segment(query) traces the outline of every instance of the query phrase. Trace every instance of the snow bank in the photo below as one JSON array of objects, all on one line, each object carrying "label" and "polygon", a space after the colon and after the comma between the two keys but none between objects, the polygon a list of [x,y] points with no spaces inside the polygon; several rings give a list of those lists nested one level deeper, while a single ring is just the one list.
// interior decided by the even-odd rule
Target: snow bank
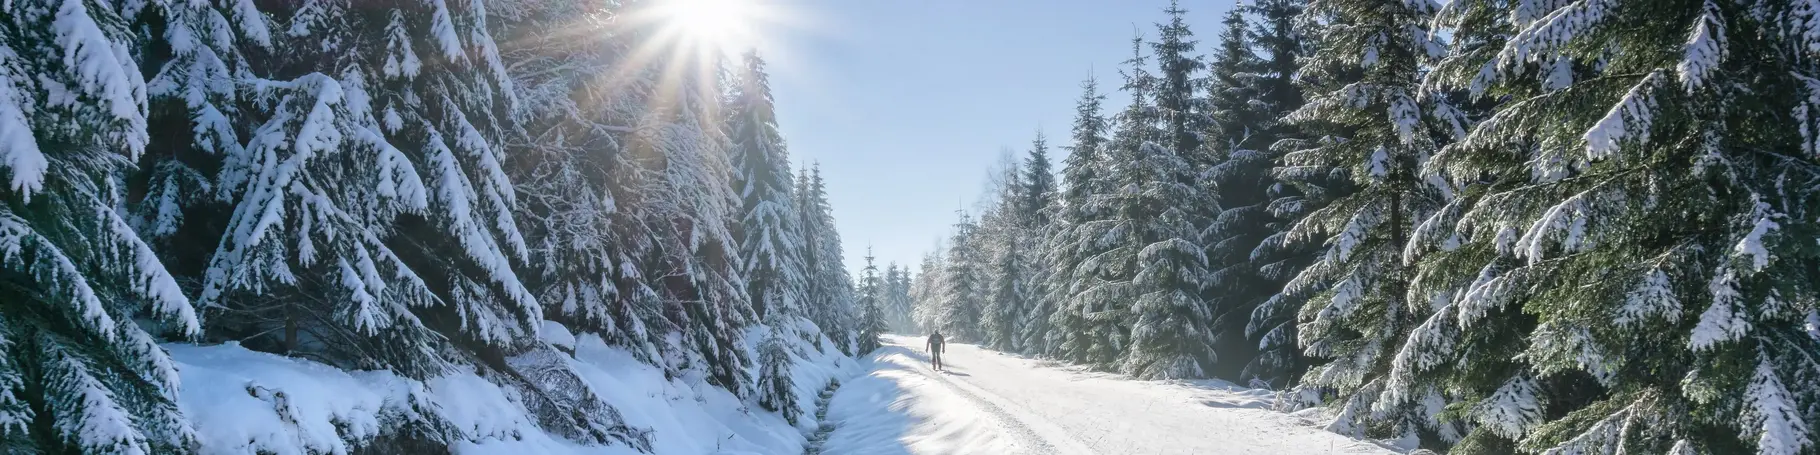
[{"label": "snow bank", "polygon": [[380,434],[382,416],[403,417],[405,405],[391,391],[411,389],[410,382],[389,372],[346,372],[329,366],[251,351],[232,343],[214,346],[166,345],[177,364],[183,387],[180,407],[197,432],[205,454],[252,453],[269,452],[281,455],[314,453],[346,453],[352,448],[340,435],[336,426],[344,427],[351,438],[370,439]]},{"label": "snow bank", "polygon": [[[183,386],[180,405],[196,430],[203,454],[271,454],[349,453],[361,445],[403,434],[421,438],[424,430],[445,434],[457,454],[635,454],[639,451],[625,446],[588,446],[544,432],[514,393],[468,371],[417,382],[386,371],[346,371],[310,361],[253,351],[230,343],[210,346],[165,344],[178,365]],[[685,370],[679,377],[666,377],[665,369],[638,361],[633,354],[589,334],[572,334],[555,323],[546,323],[543,332],[550,343],[574,354],[566,361],[591,391],[619,411],[628,426],[648,434],[654,454],[797,454],[803,451],[806,433],[820,425],[814,421],[813,398],[830,380],[844,379],[860,372],[860,365],[824,340],[817,346],[796,342],[794,377],[804,412],[799,427],[792,427],[781,416],[745,402],[731,392],[706,383],[701,374]],[[768,333],[770,329],[755,327],[752,334]],[[763,338],[748,337],[753,346]]]},{"label": "snow bank", "polygon": [[[790,355],[795,365],[791,373],[799,409],[798,428],[802,433],[811,433],[821,425],[815,418],[815,398],[831,381],[838,380],[845,381],[868,370],[869,365],[844,355],[832,341],[825,337],[819,337],[815,345],[801,340],[792,340]],[[769,335],[770,329],[763,326],[749,328],[745,335],[748,357],[754,359],[759,359],[757,348]],[[820,333],[820,329],[807,319],[799,319],[797,326],[792,328],[797,333]],[[759,373],[759,365],[754,361],[749,372],[755,379]]]}]

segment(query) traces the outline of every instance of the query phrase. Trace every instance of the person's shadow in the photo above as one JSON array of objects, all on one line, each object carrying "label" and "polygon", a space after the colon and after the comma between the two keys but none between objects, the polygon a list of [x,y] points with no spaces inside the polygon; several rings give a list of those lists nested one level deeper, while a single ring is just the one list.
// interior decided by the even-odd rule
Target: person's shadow
[{"label": "person's shadow", "polygon": [[938,372],[948,375],[954,376],[967,377],[972,376],[966,373],[954,371],[945,368]]}]

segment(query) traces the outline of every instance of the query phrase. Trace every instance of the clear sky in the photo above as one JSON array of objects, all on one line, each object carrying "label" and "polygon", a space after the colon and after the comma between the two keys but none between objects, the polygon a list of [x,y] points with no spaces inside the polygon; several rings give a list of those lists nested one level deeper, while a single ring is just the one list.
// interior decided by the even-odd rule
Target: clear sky
[{"label": "clear sky", "polygon": [[[1092,73],[1105,91],[1118,87],[1117,63],[1130,56],[1130,40],[1137,31],[1153,38],[1168,0],[753,0],[778,18],[758,31],[766,38],[757,44],[768,60],[780,125],[795,163],[820,162],[850,268],[858,270],[869,244],[882,267],[891,261],[914,266],[956,220],[956,209],[974,209],[989,170],[1006,146],[1025,154],[1039,127],[1051,138],[1051,159],[1059,172],[1081,82]],[[1209,50],[1231,0],[1183,1],[1203,54]],[[1105,104],[1108,111],[1119,109],[1127,98],[1114,92]]]}]

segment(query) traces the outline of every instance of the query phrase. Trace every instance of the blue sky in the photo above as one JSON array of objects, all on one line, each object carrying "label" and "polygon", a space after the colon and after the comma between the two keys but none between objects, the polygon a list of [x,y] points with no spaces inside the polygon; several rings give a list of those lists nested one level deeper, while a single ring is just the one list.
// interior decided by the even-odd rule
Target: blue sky
[{"label": "blue sky", "polygon": [[[1097,75],[1103,90],[1118,87],[1117,63],[1129,57],[1133,30],[1152,36],[1168,0],[754,0],[788,21],[764,26],[759,47],[769,62],[781,127],[794,162],[820,162],[851,268],[857,270],[869,244],[883,269],[886,262],[915,265],[956,220],[956,209],[972,209],[984,187],[986,174],[1006,146],[1024,154],[1039,127],[1051,138],[1051,159],[1059,169],[1082,79]],[[1209,49],[1231,0],[1183,1],[1203,54]],[[1116,111],[1126,98],[1113,92],[1105,108]]]}]

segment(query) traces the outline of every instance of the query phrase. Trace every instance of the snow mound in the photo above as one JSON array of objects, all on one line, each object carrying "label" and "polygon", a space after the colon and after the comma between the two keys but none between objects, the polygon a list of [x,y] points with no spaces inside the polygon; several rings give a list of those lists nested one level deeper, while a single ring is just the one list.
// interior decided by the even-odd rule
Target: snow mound
[{"label": "snow mound", "polygon": [[573,352],[576,341],[576,337],[563,325],[554,321],[544,320],[540,328],[539,335],[544,342],[563,350]]},{"label": "snow mound", "polygon": [[283,455],[313,453],[346,453],[352,448],[336,429],[342,425],[351,438],[364,439],[376,438],[382,430],[382,415],[401,417],[408,414],[403,401],[389,391],[411,389],[410,381],[388,372],[347,372],[325,365],[244,349],[233,343],[214,346],[166,345],[177,365],[183,386],[180,407],[195,428],[205,454],[272,453]]},{"label": "snow mound", "polygon": [[1272,409],[1277,403],[1277,393],[1270,390],[1259,388],[1244,387],[1222,380],[1197,380],[1195,381],[1184,381],[1180,384],[1186,388],[1198,389],[1204,392],[1195,394],[1195,398],[1203,405],[1220,408],[1263,409]]}]

